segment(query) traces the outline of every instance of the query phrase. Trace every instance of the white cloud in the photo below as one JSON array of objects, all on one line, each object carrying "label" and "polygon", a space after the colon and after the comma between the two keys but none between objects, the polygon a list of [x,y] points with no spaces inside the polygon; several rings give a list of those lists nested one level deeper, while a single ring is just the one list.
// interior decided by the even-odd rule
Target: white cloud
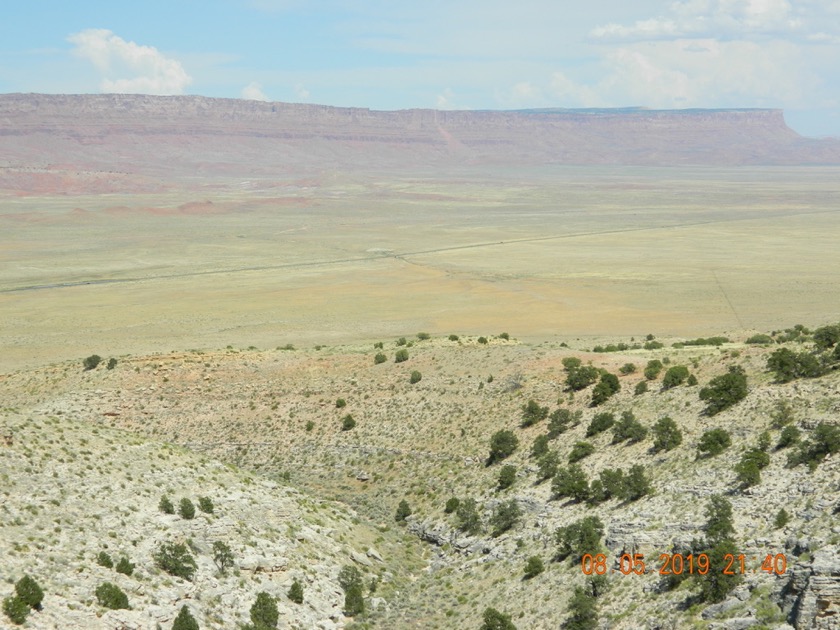
[{"label": "white cloud", "polygon": [[452,88],[445,88],[442,93],[438,94],[435,101],[437,109],[454,109],[453,101],[454,95]]},{"label": "white cloud", "polygon": [[310,91],[306,87],[299,83],[295,85],[294,90],[295,96],[301,101],[307,101],[310,97]]},{"label": "white cloud", "polygon": [[75,45],[74,53],[89,60],[104,75],[99,88],[105,93],[181,94],[192,79],[177,60],[168,58],[153,47],[140,45],[123,39],[107,29],[87,29],[71,35],[66,39]]},{"label": "white cloud", "polygon": [[260,83],[256,82],[251,82],[241,90],[241,94],[242,98],[248,100],[265,101],[269,101],[269,99],[263,91]]}]

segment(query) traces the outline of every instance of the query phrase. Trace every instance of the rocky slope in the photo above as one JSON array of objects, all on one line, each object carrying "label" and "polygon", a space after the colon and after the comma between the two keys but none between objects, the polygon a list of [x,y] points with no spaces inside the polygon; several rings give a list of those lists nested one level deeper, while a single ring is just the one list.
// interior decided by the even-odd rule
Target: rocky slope
[{"label": "rocky slope", "polygon": [[840,141],[803,139],[786,126],[780,110],[690,110],[662,111],[639,109],[597,110],[457,111],[415,110],[388,111],[184,96],[0,94],[0,183],[2,187],[30,191],[45,186],[83,188],[105,192],[131,184],[144,190],[177,176],[283,177],[296,172],[351,171],[449,168],[460,165],[532,165],[537,164],[630,165],[840,164]]},{"label": "rocky slope", "polygon": [[[8,374],[2,381],[6,423],[16,434],[13,457],[9,472],[26,465],[44,473],[34,487],[48,502],[56,458],[18,443],[46,433],[50,422],[68,422],[114,440],[111,427],[131,430],[152,439],[171,441],[290,483],[322,501],[339,498],[385,538],[378,542],[358,533],[359,544],[338,547],[330,531],[342,531],[338,507],[306,548],[329,559],[316,571],[303,572],[322,596],[317,615],[341,603],[334,581],[337,568],[346,557],[364,560],[368,544],[376,547],[394,581],[368,597],[383,599],[360,620],[381,628],[479,627],[482,610],[489,606],[511,613],[518,628],[557,628],[568,619],[571,587],[585,583],[579,564],[557,560],[556,529],[593,514],[604,522],[603,548],[612,564],[623,551],[641,552],[655,570],[660,556],[702,537],[709,497],[721,493],[732,503],[737,550],[747,558],[744,582],[719,604],[696,603],[697,584],[692,580],[668,592],[656,570],[640,575],[610,574],[608,591],[599,599],[600,628],[837,628],[840,621],[840,518],[840,460],[834,454],[811,472],[804,466],[786,467],[789,449],[771,450],[759,484],[740,490],[733,468],[766,429],[775,445],[781,433],[770,424],[781,400],[790,402],[793,422],[807,439],[821,422],[835,425],[840,411],[840,372],[784,384],[775,383],[765,367],[770,348],[733,342],[719,348],[700,346],[592,354],[572,340],[529,345],[494,336],[485,345],[475,338],[442,336],[406,344],[409,360],[394,364],[395,343],[296,350],[227,349],[120,358],[115,368],[82,371],[79,362]],[[549,443],[564,465],[575,441],[591,441],[596,451],[579,463],[590,478],[607,469],[643,464],[655,491],[635,501],[609,500],[597,506],[552,497],[551,481],[539,483],[531,445],[546,429],[546,420],[521,428],[522,406],[529,400],[582,413],[580,422]],[[631,410],[646,427],[667,414],[683,431],[683,444],[669,452],[651,453],[651,437],[636,444],[611,444],[611,431],[588,437],[584,433],[596,412]],[[620,377],[620,391],[600,408],[590,408],[591,388],[573,395],[565,391],[562,359],[575,356],[613,373],[630,361],[640,369]],[[716,416],[705,416],[697,390],[735,364],[747,370],[749,389],[746,399]],[[504,463],[517,466],[515,481],[508,490],[497,490],[500,465],[485,466],[490,436],[499,429],[513,430],[521,445]],[[645,363],[652,358],[688,367],[700,384],[664,389],[659,375],[644,394],[633,395]],[[195,495],[215,493],[219,509],[245,510],[231,495],[234,479],[212,484],[222,469],[208,460],[194,475]],[[460,530],[458,517],[443,510],[449,497],[475,498],[485,530],[472,536]],[[158,490],[139,494],[147,541],[163,534],[164,526],[195,527],[155,513]],[[511,530],[492,536],[487,522],[501,502],[514,499],[524,514]],[[697,445],[704,431],[726,427],[733,444],[715,457],[698,458]],[[144,468],[143,487],[156,482],[181,494],[163,459],[159,471]],[[523,580],[523,566],[532,555],[545,562],[545,573]],[[759,570],[765,556],[783,557],[788,567],[776,574]],[[87,558],[103,545],[101,537],[83,543],[81,531],[76,542]],[[402,499],[413,509],[403,529],[393,518]],[[32,489],[19,481],[15,516],[26,513],[21,501]],[[244,590],[235,603],[241,619],[253,590]],[[121,480],[117,458],[109,465],[109,488]],[[287,507],[297,495],[288,489],[271,487],[271,496],[285,495]],[[201,461],[171,449],[160,451],[178,461]],[[773,522],[782,508],[792,517],[784,527]],[[281,537],[290,564],[294,536]],[[355,428],[341,430],[346,415],[354,416]],[[389,540],[401,534],[406,556]],[[166,591],[170,615],[179,597]],[[421,545],[428,557],[422,563],[412,545]],[[373,354],[383,351],[389,360],[376,364]],[[46,530],[40,545],[55,544]],[[421,372],[421,380],[411,383],[412,371]]]}]

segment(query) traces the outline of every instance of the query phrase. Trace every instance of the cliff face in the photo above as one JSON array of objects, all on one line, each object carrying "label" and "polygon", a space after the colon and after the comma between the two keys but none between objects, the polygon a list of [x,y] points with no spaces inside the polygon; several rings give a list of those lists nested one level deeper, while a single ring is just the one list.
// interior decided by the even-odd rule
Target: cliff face
[{"label": "cliff face", "polygon": [[0,167],[62,167],[138,174],[256,175],[303,169],[355,170],[416,168],[465,164],[614,164],[641,165],[840,164],[840,141],[804,139],[787,127],[781,110],[572,110],[460,111],[412,110],[389,111],[185,96],[0,94]]}]

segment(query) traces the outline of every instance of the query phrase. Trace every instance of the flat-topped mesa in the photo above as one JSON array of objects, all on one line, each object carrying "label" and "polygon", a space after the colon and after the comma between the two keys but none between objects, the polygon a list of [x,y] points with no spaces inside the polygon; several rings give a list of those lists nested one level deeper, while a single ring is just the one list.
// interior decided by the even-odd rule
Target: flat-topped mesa
[{"label": "flat-topped mesa", "polygon": [[0,94],[0,146],[6,165],[59,164],[101,169],[118,164],[121,171],[150,174],[199,171],[203,174],[258,175],[267,171],[322,168],[355,171],[372,168],[405,169],[463,164],[595,164],[635,165],[840,164],[840,141],[803,139],[786,126],[782,110],[768,109],[649,110],[644,108],[445,111],[426,109],[387,111],[317,105],[223,99],[196,96]]}]

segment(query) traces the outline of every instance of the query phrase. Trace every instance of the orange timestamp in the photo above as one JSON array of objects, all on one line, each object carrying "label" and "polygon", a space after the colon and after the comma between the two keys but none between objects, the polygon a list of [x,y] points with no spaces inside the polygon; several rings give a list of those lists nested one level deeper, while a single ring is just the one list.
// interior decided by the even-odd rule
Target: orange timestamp
[{"label": "orange timestamp", "polygon": [[[582,556],[581,563],[582,572],[586,575],[601,575],[618,572],[624,575],[640,575],[656,571],[652,568],[646,566],[644,554],[622,554],[618,560],[618,569],[608,569],[607,564],[607,557],[604,553],[592,554],[587,553]],[[708,555],[704,553],[695,554],[663,553],[658,556],[658,571],[659,575],[707,574],[713,569]],[[743,554],[725,554],[720,572],[725,575],[735,575],[761,571],[769,574],[782,575],[787,571],[787,560],[785,554],[767,554],[761,563],[760,568],[750,571],[747,567],[747,557]],[[754,556],[751,561],[758,561]]]}]

